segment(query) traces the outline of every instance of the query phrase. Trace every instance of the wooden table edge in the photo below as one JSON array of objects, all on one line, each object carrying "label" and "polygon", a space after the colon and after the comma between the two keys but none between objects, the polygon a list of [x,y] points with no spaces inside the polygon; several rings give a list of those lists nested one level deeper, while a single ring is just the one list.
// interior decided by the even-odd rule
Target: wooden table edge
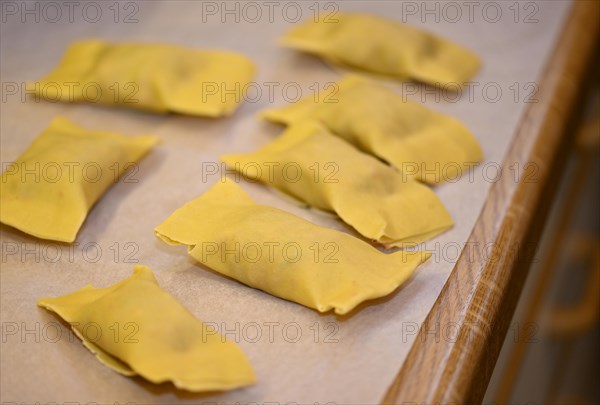
[{"label": "wooden table edge", "polygon": [[[461,255],[432,309],[426,318],[402,367],[382,400],[383,404],[398,403],[438,404],[455,403],[481,403],[505,337],[546,217],[557,177],[563,165],[565,148],[569,146],[572,137],[566,135],[576,113],[577,108],[599,38],[600,2],[593,0],[575,0],[553,53],[547,63],[539,83],[538,102],[530,104],[519,124],[514,138],[502,164],[502,177],[491,186],[489,194]],[[516,180],[510,168],[516,164],[521,170],[521,176]]]}]

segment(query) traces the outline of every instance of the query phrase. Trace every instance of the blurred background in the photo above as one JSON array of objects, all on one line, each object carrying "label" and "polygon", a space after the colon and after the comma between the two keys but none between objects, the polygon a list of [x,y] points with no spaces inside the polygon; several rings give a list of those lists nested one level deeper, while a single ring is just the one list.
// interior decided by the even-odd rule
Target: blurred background
[{"label": "blurred background", "polygon": [[600,330],[599,326],[600,288],[600,93],[597,75],[591,81],[587,99],[583,103],[584,107],[580,124],[576,126],[571,134],[574,145],[572,151],[565,151],[568,157],[562,178],[556,180],[560,183],[545,230],[487,391],[484,404],[600,404]]}]

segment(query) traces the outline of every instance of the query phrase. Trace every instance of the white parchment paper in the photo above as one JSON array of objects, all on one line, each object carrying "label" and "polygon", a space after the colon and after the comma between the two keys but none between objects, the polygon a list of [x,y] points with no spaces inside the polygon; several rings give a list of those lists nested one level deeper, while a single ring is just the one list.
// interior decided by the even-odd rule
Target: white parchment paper
[{"label": "white parchment paper", "polygon": [[[79,2],[73,7],[59,1],[60,16],[43,2],[3,2],[0,49],[2,92],[0,157],[3,165],[16,159],[55,116],[62,115],[87,128],[114,130],[127,134],[153,133],[163,141],[139,166],[139,170],[110,189],[89,214],[74,246],[44,242],[2,225],[1,232],[2,256],[0,276],[2,333],[0,394],[2,402],[50,403],[236,403],[378,403],[399,370],[415,338],[416,328],[424,319],[443,286],[473,226],[518,123],[529,102],[535,102],[536,83],[568,13],[570,3],[561,1],[518,2],[407,2],[393,1],[283,2],[204,2],[200,1]],[[169,247],[156,239],[152,229],[182,204],[206,191],[221,177],[207,174],[206,163],[218,162],[219,154],[254,150],[275,137],[282,129],[255,118],[258,110],[296,98],[298,89],[307,96],[341,75],[318,59],[276,46],[276,41],[298,17],[313,18],[315,11],[330,13],[337,9],[368,11],[426,28],[466,46],[482,57],[483,67],[471,86],[456,99],[453,93],[387,83],[397,91],[465,122],[482,144],[487,161],[459,181],[435,189],[457,223],[451,231],[425,244],[435,255],[395,294],[362,306],[362,310],[347,318],[325,315],[247,287],[203,268],[187,256],[185,248]],[[139,378],[125,378],[99,363],[56,317],[34,305],[39,297],[64,295],[89,284],[102,288],[130,276],[135,261],[150,266],[162,286],[202,321],[214,323],[227,338],[238,342],[254,366],[259,381],[255,386],[226,393],[192,394],[178,391],[168,384],[155,386]],[[217,120],[171,115],[163,116],[90,104],[72,105],[25,99],[24,82],[39,78],[55,66],[70,41],[91,37],[120,41],[168,42],[200,48],[221,48],[242,52],[254,60],[259,70],[255,81],[262,94],[252,93],[233,117]],[[351,232],[335,218],[302,209],[261,185],[242,184],[257,201],[283,208],[317,223]]]}]

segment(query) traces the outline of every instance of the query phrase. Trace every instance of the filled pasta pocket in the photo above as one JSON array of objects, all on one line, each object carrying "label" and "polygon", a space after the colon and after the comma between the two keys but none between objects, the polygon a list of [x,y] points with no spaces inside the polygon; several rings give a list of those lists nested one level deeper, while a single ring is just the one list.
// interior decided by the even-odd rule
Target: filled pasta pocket
[{"label": "filled pasta pocket", "polygon": [[[61,297],[39,299],[37,305],[55,313],[71,325],[75,333],[101,363],[124,375],[138,375],[154,383],[171,381],[176,387],[191,391],[208,391],[233,389],[254,383],[255,375],[246,357],[236,344],[225,339],[196,318],[173,297],[160,288],[151,270],[144,266],[135,266],[133,275],[111,287],[97,288],[88,285],[77,291]],[[128,330],[128,334],[115,335],[115,326]],[[93,333],[88,331],[90,324],[95,328]]]},{"label": "filled pasta pocket", "polygon": [[40,238],[64,242],[73,242],[90,209],[109,187],[119,180],[120,176],[135,165],[158,141],[158,137],[147,135],[129,137],[112,132],[87,130],[76,125],[64,118],[56,118],[42,134],[38,136],[16,161],[8,163],[1,177],[0,192],[0,222]]},{"label": "filled pasta pocket", "polygon": [[413,176],[421,181],[431,184],[447,181],[455,181],[483,159],[483,152],[479,144],[468,128],[456,119],[439,113],[417,103],[405,99],[380,84],[354,76],[348,76],[335,85],[330,93],[323,95],[317,103],[312,97],[308,97],[288,106],[263,111],[262,116],[268,120],[288,125],[294,122],[306,120],[317,120],[334,134],[349,142],[358,148],[387,162],[407,176]]},{"label": "filled pasta pocket", "polygon": [[28,83],[28,90],[49,101],[88,102],[128,107],[160,113],[172,112],[181,114],[214,117],[231,115],[243,100],[244,88],[252,79],[255,73],[255,66],[247,57],[233,52],[214,50],[198,50],[167,44],[123,43],[109,43],[99,40],[81,40],[70,45],[58,66],[44,78],[36,82]]},{"label": "filled pasta pocket", "polygon": [[385,164],[373,157],[360,151],[342,139],[333,135],[324,127],[316,121],[295,122],[280,136],[257,152],[250,153],[225,155],[221,158],[229,168],[238,171],[246,177],[274,187],[316,208],[336,213],[342,220],[354,228],[363,236],[387,246],[402,246],[418,244],[434,237],[450,228],[453,222],[446,208],[430,188]]},{"label": "filled pasta pocket", "polygon": [[321,16],[316,20],[310,19],[293,28],[281,38],[281,43],[286,46],[317,55],[337,65],[381,75],[390,76],[401,79],[412,79],[434,85],[454,84],[462,86],[473,77],[480,67],[479,58],[473,53],[459,45],[428,32],[382,17],[367,14],[340,12],[331,17]]},{"label": "filled pasta pocket", "polygon": [[408,279],[419,265],[429,258],[430,252],[411,251],[400,251],[388,254],[383,253],[367,243],[346,233],[319,226],[282,210],[256,203],[237,185],[230,179],[226,179],[198,198],[189,202],[177,210],[154,230],[157,237],[169,244],[187,246],[190,255],[205,266],[245,284],[284,299],[324,312],[334,309],[336,314],[347,314],[362,302],[390,294]]}]

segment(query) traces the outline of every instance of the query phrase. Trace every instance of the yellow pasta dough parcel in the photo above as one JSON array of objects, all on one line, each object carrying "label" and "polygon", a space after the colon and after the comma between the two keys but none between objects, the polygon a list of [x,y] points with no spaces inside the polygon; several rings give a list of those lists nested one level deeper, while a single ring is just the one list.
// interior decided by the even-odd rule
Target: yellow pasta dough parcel
[{"label": "yellow pasta dough parcel", "polygon": [[310,19],[293,28],[281,39],[281,43],[286,46],[317,55],[335,64],[372,73],[404,79],[411,79],[435,85],[455,84],[462,86],[479,70],[480,62],[478,57],[466,49],[452,42],[422,30],[382,17],[367,14],[339,12],[332,16],[324,15],[317,19]]},{"label": "yellow pasta dough parcel", "polygon": [[[138,375],[154,383],[170,381],[179,388],[191,391],[208,391],[233,389],[254,383],[255,375],[246,357],[236,344],[228,341],[197,319],[173,297],[160,288],[152,272],[146,266],[135,266],[133,275],[111,287],[95,288],[89,285],[73,293],[60,297],[39,299],[38,305],[57,314],[72,326],[75,333],[100,362],[120,373],[129,376]],[[115,335],[115,326],[128,332]]]},{"label": "yellow pasta dough parcel", "polygon": [[238,171],[246,177],[272,186],[316,208],[336,213],[339,217],[365,237],[388,246],[405,246],[423,242],[445,231],[453,225],[452,219],[440,200],[430,188],[357,149],[342,139],[333,135],[317,121],[301,121],[293,124],[280,136],[257,152],[225,155],[221,158],[229,168]]},{"label": "yellow pasta dough parcel", "polygon": [[429,258],[430,252],[402,251],[388,254],[382,253],[367,243],[348,234],[316,225],[282,210],[256,203],[232,180],[226,179],[198,198],[189,202],[177,210],[166,220],[155,229],[156,236],[168,244],[187,246],[189,254],[204,265],[222,274],[281,298],[324,312],[332,309],[338,314],[346,314],[362,302],[389,294],[411,276],[417,266]]},{"label": "yellow pasta dough parcel", "polygon": [[479,144],[467,127],[454,118],[435,112],[422,105],[403,98],[380,84],[351,75],[339,82],[332,93],[325,95],[316,104],[313,97],[306,97],[298,102],[285,107],[266,110],[261,114],[265,119],[287,125],[297,121],[313,119],[319,121],[333,133],[351,143],[360,149],[387,162],[405,174],[413,176],[422,181],[432,184],[444,181],[456,181],[461,175],[480,162],[483,158],[483,153]]},{"label": "yellow pasta dough parcel", "polygon": [[139,161],[158,141],[157,136],[145,135],[129,137],[108,131],[94,131],[81,128],[64,118],[56,118],[42,134],[38,136],[16,161],[6,165],[1,177],[0,190],[0,222],[40,238],[64,242],[73,242],[90,209],[108,188],[118,181],[119,177]]},{"label": "yellow pasta dough parcel", "polygon": [[59,65],[42,80],[28,84],[29,89],[42,98],[52,101],[80,102],[84,101],[142,109],[160,113],[172,112],[181,114],[214,117],[230,115],[243,100],[244,89],[255,75],[255,65],[245,56],[232,52],[216,50],[196,50],[168,44],[124,43],[109,43],[99,40],[81,40],[70,45]]}]

